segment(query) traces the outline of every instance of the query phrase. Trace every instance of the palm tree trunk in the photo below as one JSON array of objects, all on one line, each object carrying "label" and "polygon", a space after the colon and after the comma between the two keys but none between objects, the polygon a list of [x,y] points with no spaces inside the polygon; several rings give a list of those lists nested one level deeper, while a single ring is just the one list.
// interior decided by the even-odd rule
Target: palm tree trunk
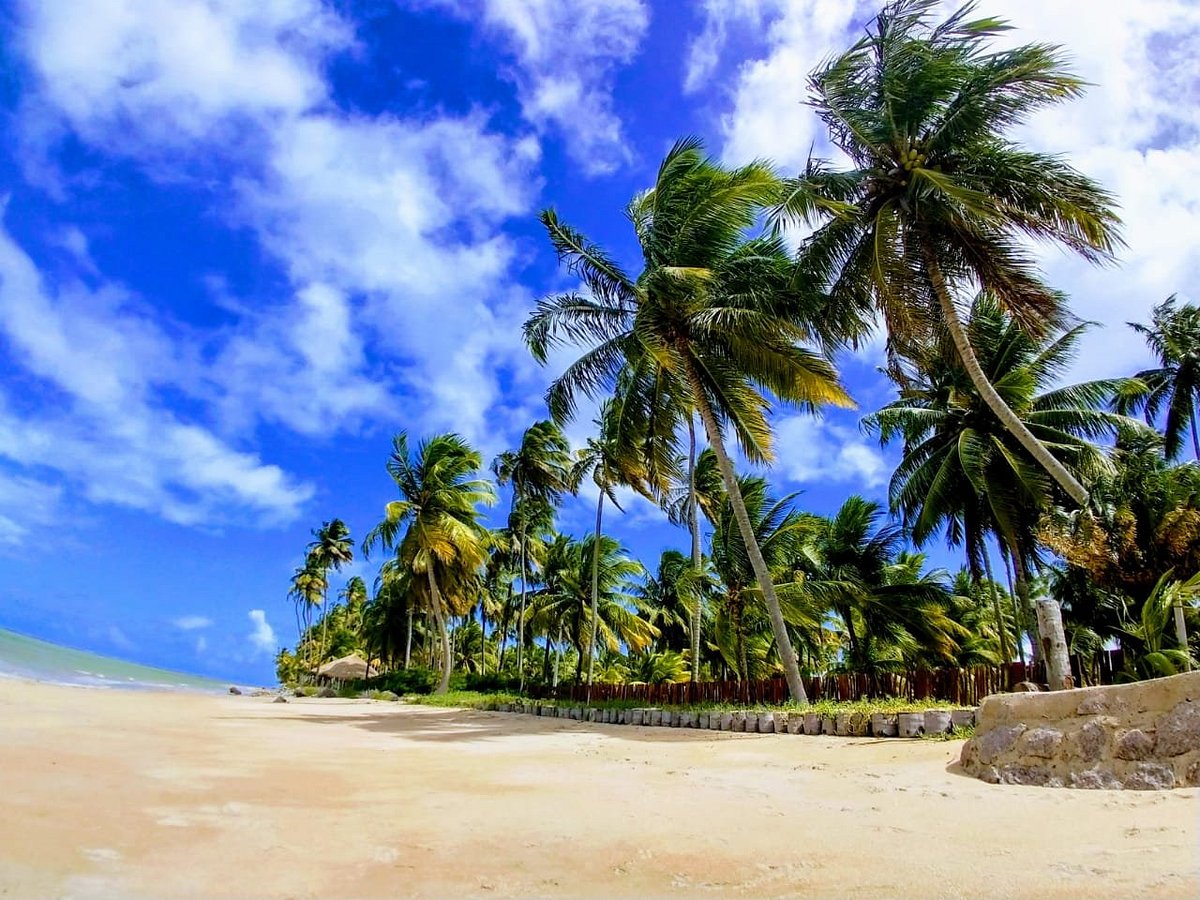
[{"label": "palm tree trunk", "polygon": [[[1035,608],[1042,660],[1045,664],[1048,688],[1052,691],[1065,690],[1073,687],[1068,648],[1063,627],[1060,608],[1053,598],[1042,596],[1036,600]],[[1011,549],[1016,577],[1016,589],[1024,608],[1028,608],[1030,604],[1029,587],[1029,575],[1024,558],[1014,545]]]},{"label": "palm tree trunk", "polygon": [[326,653],[327,632],[328,614],[328,587],[326,587],[323,593],[323,597],[321,611],[321,649],[319,654],[318,663],[324,660]]},{"label": "palm tree trunk", "polygon": [[733,609],[733,624],[735,636],[735,648],[738,670],[738,681],[749,681],[748,661],[745,638],[744,607],[740,594],[735,600],[731,598]]},{"label": "palm tree trunk", "polygon": [[1200,435],[1198,435],[1196,414],[1193,408],[1190,418],[1190,425],[1195,459],[1200,462]]},{"label": "palm tree trunk", "polygon": [[521,580],[520,607],[516,642],[518,657],[519,688],[518,693],[523,693],[525,685],[524,650],[524,629],[527,595],[526,591],[527,571],[525,529],[523,524],[521,531],[520,563],[521,569],[520,574]]},{"label": "palm tree trunk", "polygon": [[[696,456],[697,444],[693,417],[690,413],[688,417],[689,437],[689,488],[688,511],[691,540],[692,565],[697,579],[702,568],[701,539],[699,524],[699,516],[696,489]],[[694,597],[695,607],[691,616],[691,666],[690,681],[694,683],[699,677],[702,612],[699,593]]]},{"label": "palm tree trunk", "polygon": [[1089,493],[1071,474],[1061,462],[1034,436],[1016,414],[1005,403],[982,370],[950,294],[936,257],[928,243],[924,242],[922,248],[931,284],[939,302],[950,335],[967,373],[978,392],[1003,425],[1079,506],[1085,506]]},{"label": "palm tree trunk", "polygon": [[410,602],[408,607],[407,626],[406,640],[404,656],[404,669],[408,670],[410,666],[413,631],[413,610]]},{"label": "palm tree trunk", "polygon": [[709,443],[716,456],[750,561],[767,606],[773,633],[788,684],[791,698],[804,706],[808,700],[771,576],[756,539],[732,464],[726,452],[718,424],[693,363],[685,356],[687,371],[694,402],[704,424]]},{"label": "palm tree trunk", "polygon": [[426,568],[431,595],[431,603],[432,611],[441,646],[442,664],[442,675],[435,693],[443,694],[448,691],[452,667],[452,655],[447,624],[442,606],[441,595],[433,571],[433,565],[429,564]]},{"label": "palm tree trunk", "polygon": [[1176,635],[1180,650],[1186,654],[1187,658],[1184,664],[1185,671],[1191,671],[1191,657],[1186,624],[1183,605],[1176,603],[1173,610]]},{"label": "palm tree trunk", "polygon": [[604,492],[601,488],[597,505],[591,572],[591,614],[589,630],[586,704],[590,704],[594,667],[596,628],[598,613],[599,575],[599,562],[601,543]]},{"label": "palm tree trunk", "polygon": [[1006,629],[1004,623],[995,582],[993,576],[989,552],[985,544],[983,548],[983,557],[986,576],[989,582],[991,597],[997,624],[997,630],[1000,642],[1003,660],[1006,665],[1011,660],[1011,656]]},{"label": "palm tree trunk", "polygon": [[481,596],[479,611],[480,611],[481,643],[480,653],[479,674],[481,678],[486,674],[486,610],[484,600]]},{"label": "palm tree trunk", "polygon": [[562,626],[560,622],[558,629],[555,645],[555,654],[552,678],[551,684],[552,688],[557,688],[559,681],[559,672],[562,654]]},{"label": "palm tree trunk", "polygon": [[[1014,632],[1020,661],[1023,667],[1027,665],[1023,635],[1025,617],[1020,607],[1020,603],[1014,582],[1013,568],[1010,567],[1010,559],[1002,552],[1002,561],[1004,565],[1009,592],[1014,615]],[[1036,653],[1036,642],[1031,642],[1031,647]],[[1036,665],[1036,657],[1032,662]]]}]

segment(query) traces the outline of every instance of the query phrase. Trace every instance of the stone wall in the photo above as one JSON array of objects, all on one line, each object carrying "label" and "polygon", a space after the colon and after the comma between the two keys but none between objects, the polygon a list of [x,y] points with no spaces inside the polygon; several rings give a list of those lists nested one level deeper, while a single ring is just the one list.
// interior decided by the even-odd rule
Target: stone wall
[{"label": "stone wall", "polygon": [[987,697],[978,711],[976,736],[964,745],[960,760],[965,771],[988,782],[1077,788],[1149,790],[1200,785],[1200,671],[1145,682],[1039,694],[1006,694]]}]

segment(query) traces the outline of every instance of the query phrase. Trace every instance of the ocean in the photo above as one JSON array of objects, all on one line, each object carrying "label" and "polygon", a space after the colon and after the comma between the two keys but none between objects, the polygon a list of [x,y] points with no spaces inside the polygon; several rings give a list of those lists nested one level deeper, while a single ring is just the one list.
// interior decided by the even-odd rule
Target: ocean
[{"label": "ocean", "polygon": [[133,689],[223,691],[228,689],[228,683],[197,676],[132,663],[54,644],[0,628],[0,677],[20,678],[73,686]]}]

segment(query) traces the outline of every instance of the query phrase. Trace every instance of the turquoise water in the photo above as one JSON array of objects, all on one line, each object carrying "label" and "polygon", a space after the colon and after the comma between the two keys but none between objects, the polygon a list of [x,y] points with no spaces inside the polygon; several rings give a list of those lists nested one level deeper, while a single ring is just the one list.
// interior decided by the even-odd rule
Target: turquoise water
[{"label": "turquoise water", "polygon": [[146,689],[226,690],[227,684],[202,677],[137,664],[61,646],[0,628],[0,677],[25,678],[61,684],[95,687],[116,687]]}]

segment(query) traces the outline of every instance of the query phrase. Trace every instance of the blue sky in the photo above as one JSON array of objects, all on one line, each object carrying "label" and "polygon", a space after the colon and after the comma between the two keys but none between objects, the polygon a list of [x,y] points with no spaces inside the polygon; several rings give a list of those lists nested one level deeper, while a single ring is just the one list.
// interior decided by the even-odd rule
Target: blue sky
[{"label": "blue sky", "polygon": [[[704,2],[553,0],[269,0],[18,0],[0,12],[4,138],[0,163],[0,625],[128,659],[243,680],[269,680],[273,651],[293,634],[286,585],[314,525],[338,515],[361,537],[392,497],[383,467],[392,433],[459,430],[490,458],[540,415],[550,371],[535,367],[520,342],[519,325],[538,296],[566,286],[534,218],[547,205],[634,264],[633,246],[620,211],[677,136],[693,132],[730,163],[767,155],[789,171],[824,142],[803,101],[806,72],[858,34],[875,6],[839,0],[708,0]],[[1200,64],[1200,11],[1184,0],[1123,4],[1080,32],[1093,3],[998,0],[982,5],[1020,27],[1013,39],[1064,42],[1093,88],[1084,100],[1030,122],[1022,137],[1038,148],[1065,153],[1119,195],[1129,244],[1120,269],[1097,272],[1050,249],[1041,258],[1050,278],[1072,295],[1079,315],[1102,324],[1085,342],[1075,377],[1128,373],[1146,358],[1124,325],[1174,291],[1187,298],[1200,273]],[[859,433],[855,412],[817,420],[781,413],[779,489],[804,490],[804,506],[829,512],[851,491],[882,497],[892,458]],[[636,503],[611,528],[646,560],[686,537]],[[839,361],[848,385],[867,411],[887,399],[873,346]],[[586,530],[591,497],[564,510],[563,529]],[[587,435],[587,415],[568,430],[577,443]]]}]

